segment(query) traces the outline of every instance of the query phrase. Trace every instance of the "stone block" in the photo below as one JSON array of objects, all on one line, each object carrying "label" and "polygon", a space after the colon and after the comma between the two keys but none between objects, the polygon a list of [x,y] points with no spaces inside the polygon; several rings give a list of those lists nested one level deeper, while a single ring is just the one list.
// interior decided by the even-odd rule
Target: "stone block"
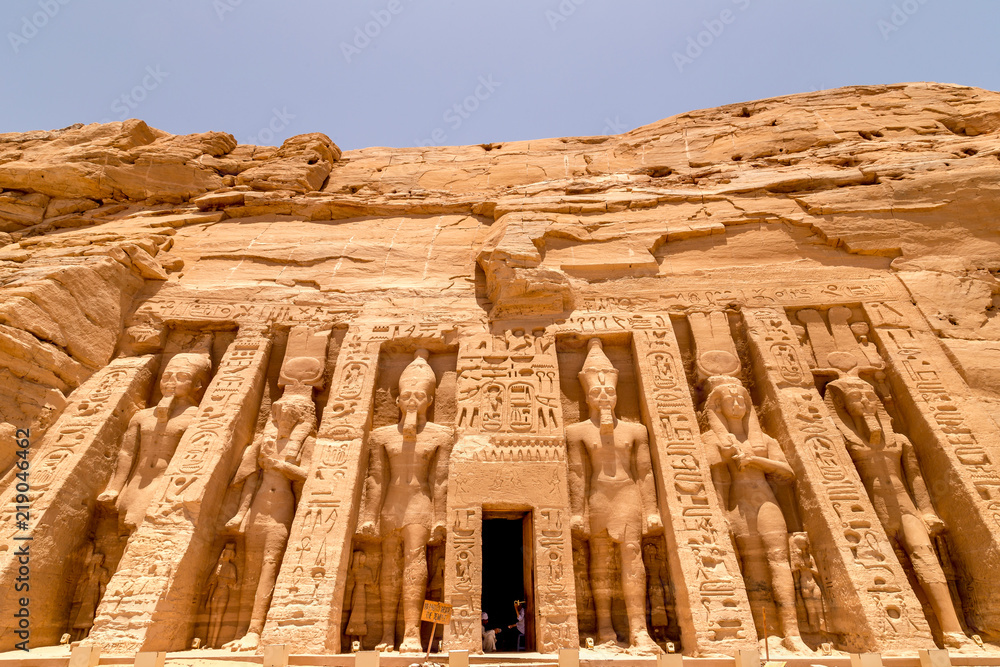
[{"label": "stone block", "polygon": [[380,655],[378,651],[360,651],[355,654],[355,667],[379,667],[380,659]]},{"label": "stone block", "polygon": [[273,645],[268,645],[264,647],[263,663],[263,667],[287,667],[290,649],[289,645],[283,644],[275,644]]},{"label": "stone block", "polygon": [[850,654],[851,663],[851,667],[882,667],[882,661],[881,654],[877,653],[869,653],[855,654]]},{"label": "stone block", "polygon": [[944,649],[921,649],[918,653],[920,663],[920,667],[951,667],[951,660],[948,650]]},{"label": "stone block", "polygon": [[72,648],[68,667],[96,667],[99,662],[101,654],[100,648],[93,646],[76,646]]},{"label": "stone block", "polygon": [[558,658],[558,667],[580,667],[580,659],[579,650],[571,648],[569,649],[559,649]]},{"label": "stone block", "polygon": [[134,663],[135,667],[164,667],[166,652],[141,652],[137,654]]}]

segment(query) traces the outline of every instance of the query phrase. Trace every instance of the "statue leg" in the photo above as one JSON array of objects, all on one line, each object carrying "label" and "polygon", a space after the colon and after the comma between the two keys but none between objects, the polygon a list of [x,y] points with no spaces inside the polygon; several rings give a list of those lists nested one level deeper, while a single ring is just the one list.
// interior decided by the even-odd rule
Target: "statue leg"
[{"label": "statue leg", "polygon": [[796,651],[811,650],[800,640],[800,630],[798,625],[795,588],[789,560],[788,533],[784,518],[779,507],[774,502],[764,502],[759,509],[757,525],[765,551],[770,578],[771,588],[781,624],[783,643],[789,648]]},{"label": "statue leg", "polygon": [[395,645],[395,631],[400,595],[402,572],[402,541],[398,531],[384,537],[382,543],[382,557],[380,581],[380,593],[382,624],[382,639],[375,648],[380,651],[392,651]]},{"label": "statue leg", "polygon": [[218,648],[218,643],[224,618],[230,595],[230,590],[227,588],[218,593],[210,602],[209,615],[209,624],[208,635],[206,645],[211,648]]},{"label": "statue leg", "polygon": [[629,624],[629,647],[658,654],[660,650],[650,636],[646,624],[646,577],[645,568],[642,558],[640,538],[637,531],[628,529],[621,545],[622,585],[625,605]]},{"label": "statue leg", "polygon": [[422,652],[420,635],[420,618],[427,587],[428,573],[426,551],[426,545],[429,538],[429,529],[417,524],[409,524],[402,529],[403,545],[403,571],[402,600],[404,623],[404,634],[400,647],[400,652]]},{"label": "statue leg", "polygon": [[930,536],[922,520],[918,517],[906,513],[902,518],[902,541],[921,587],[929,600],[944,636],[944,646],[951,648],[959,648],[968,641],[963,631],[956,612],[944,572],[933,548]]},{"label": "statue leg", "polygon": [[272,598],[280,566],[286,547],[289,534],[289,527],[281,523],[276,522],[263,526],[263,543],[261,568],[255,594],[248,634],[255,634],[259,636],[263,630],[267,614]]},{"label": "statue leg", "polygon": [[598,644],[617,643],[617,637],[612,624],[611,615],[612,593],[611,580],[609,568],[613,543],[606,531],[599,536],[591,537],[590,542],[590,570],[592,590],[597,618]]},{"label": "statue leg", "polygon": [[[244,580],[240,598],[241,609],[249,608],[254,609],[264,563],[267,525],[262,525],[256,512],[252,508],[245,537],[245,543]],[[252,612],[250,623],[246,635],[225,644],[224,647],[236,651],[242,651],[255,650],[259,644],[259,630],[254,631],[254,622]]]}]

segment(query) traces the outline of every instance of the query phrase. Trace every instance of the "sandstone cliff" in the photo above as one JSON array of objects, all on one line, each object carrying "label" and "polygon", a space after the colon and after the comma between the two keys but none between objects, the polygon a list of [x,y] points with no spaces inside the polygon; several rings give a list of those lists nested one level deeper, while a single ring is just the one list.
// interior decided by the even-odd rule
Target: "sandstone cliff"
[{"label": "sandstone cliff", "polygon": [[836,265],[864,274],[868,270],[894,270],[945,342],[972,386],[993,401],[1000,391],[1000,321],[997,317],[1000,240],[995,219],[1000,207],[1000,93],[952,85],[917,83],[822,91],[687,113],[617,136],[550,139],[456,147],[370,148],[342,153],[324,134],[297,135],[279,148],[241,145],[222,131],[175,137],[136,120],[0,136],[0,416],[5,444],[14,425],[31,424],[42,432],[76,386],[113,357],[134,296],[144,290],[192,289],[209,284],[247,291],[280,284],[298,295],[338,292],[371,302],[430,295],[499,316],[529,307],[535,312],[570,312],[585,295],[639,295],[690,279],[707,274],[743,283],[755,276],[808,276],[811,268]]}]

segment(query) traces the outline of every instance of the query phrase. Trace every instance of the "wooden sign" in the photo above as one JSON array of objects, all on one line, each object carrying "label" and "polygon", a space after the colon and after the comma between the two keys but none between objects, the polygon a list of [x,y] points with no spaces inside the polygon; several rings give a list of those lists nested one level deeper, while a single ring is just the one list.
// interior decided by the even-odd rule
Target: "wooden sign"
[{"label": "wooden sign", "polygon": [[444,603],[427,600],[423,603],[421,618],[422,621],[431,622],[437,624],[449,624],[452,614],[452,606]]}]

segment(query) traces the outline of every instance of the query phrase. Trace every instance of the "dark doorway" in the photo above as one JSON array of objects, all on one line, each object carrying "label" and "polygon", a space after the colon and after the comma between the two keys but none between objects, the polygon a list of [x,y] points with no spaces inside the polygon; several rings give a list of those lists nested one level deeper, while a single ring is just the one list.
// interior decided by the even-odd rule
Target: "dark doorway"
[{"label": "dark doorway", "polygon": [[534,651],[534,613],[532,596],[533,560],[531,551],[532,537],[530,512],[485,512],[483,523],[483,564],[482,609],[489,616],[488,627],[502,630],[497,637],[498,651],[511,652],[517,650],[518,630],[510,627],[517,622],[514,601],[523,601],[525,605],[525,637],[522,650]]}]

